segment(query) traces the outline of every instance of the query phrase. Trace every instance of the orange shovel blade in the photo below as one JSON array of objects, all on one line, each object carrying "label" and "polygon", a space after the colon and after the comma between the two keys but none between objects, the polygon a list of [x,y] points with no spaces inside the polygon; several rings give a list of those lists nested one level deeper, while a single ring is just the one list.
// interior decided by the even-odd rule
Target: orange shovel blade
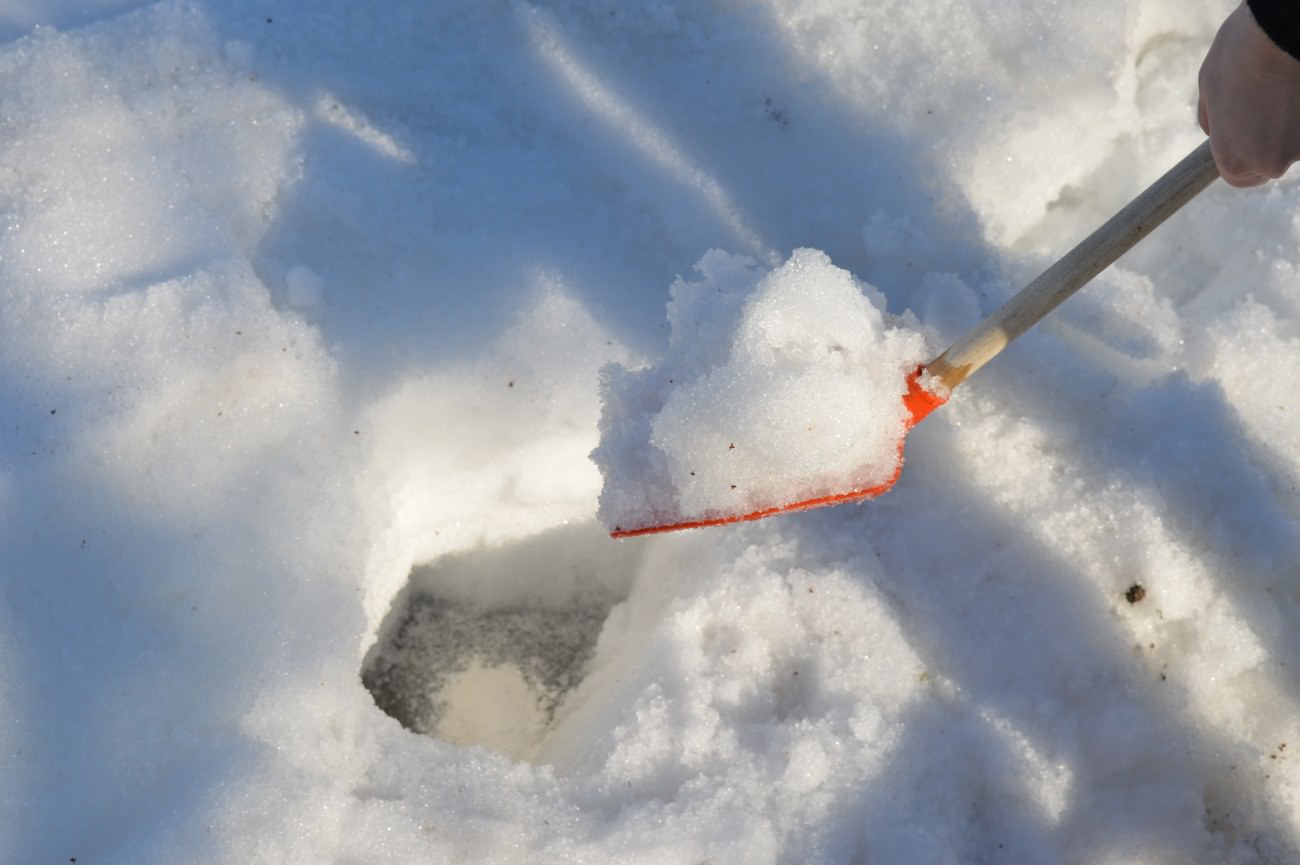
[{"label": "orange shovel blade", "polygon": [[[904,439],[899,441],[899,460],[893,475],[888,481],[876,486],[819,496],[745,513],[680,521],[634,528],[617,527],[610,533],[613,538],[625,538],[688,529],[722,525],[755,520],[774,515],[807,510],[849,502],[874,498],[890,490],[896,482],[902,470]],[[944,403],[945,399],[926,390],[919,382],[925,367],[920,367],[908,377],[908,390],[903,399],[909,413],[905,428],[909,430]]]}]

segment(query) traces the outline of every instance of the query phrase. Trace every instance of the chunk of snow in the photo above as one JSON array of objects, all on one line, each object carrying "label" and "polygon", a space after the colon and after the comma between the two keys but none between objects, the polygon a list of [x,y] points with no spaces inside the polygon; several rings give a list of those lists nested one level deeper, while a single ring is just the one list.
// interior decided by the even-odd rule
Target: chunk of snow
[{"label": "chunk of snow", "polygon": [[819,497],[880,486],[896,474],[908,413],[903,402],[908,377],[925,359],[927,344],[921,333],[882,311],[883,298],[816,250],[799,249],[781,266],[767,273],[748,260],[712,252],[698,263],[701,280],[676,282],[668,309],[672,331],[667,355],[656,365],[635,371],[615,366],[604,374],[602,444],[593,455],[604,477],[599,517],[612,530],[742,515]]}]

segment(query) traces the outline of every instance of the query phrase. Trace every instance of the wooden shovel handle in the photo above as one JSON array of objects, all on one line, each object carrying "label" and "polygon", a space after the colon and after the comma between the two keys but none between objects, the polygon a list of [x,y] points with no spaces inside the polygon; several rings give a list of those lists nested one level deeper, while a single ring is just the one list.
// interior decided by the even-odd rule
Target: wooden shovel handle
[{"label": "wooden shovel handle", "polygon": [[1126,206],[925,368],[949,389],[955,387],[999,353],[1013,340],[1040,320],[1213,182],[1219,175],[1207,139]]}]

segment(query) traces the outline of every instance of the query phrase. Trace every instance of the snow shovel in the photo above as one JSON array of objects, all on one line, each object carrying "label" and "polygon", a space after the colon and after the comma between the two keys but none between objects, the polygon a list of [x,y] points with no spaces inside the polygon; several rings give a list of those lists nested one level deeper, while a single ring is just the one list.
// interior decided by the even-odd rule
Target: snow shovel
[{"label": "snow shovel", "polygon": [[[1207,139],[1079,244],[948,349],[910,376],[904,402],[910,415],[905,428],[908,431],[946,401],[952,390],[1001,352],[1010,342],[1033,326],[1213,182],[1219,175]],[[619,538],[754,520],[769,516],[873,498],[891,490],[901,472],[904,441],[900,440],[898,466],[891,478],[878,486],[832,493],[746,513],[633,528],[616,528],[610,535]]]}]

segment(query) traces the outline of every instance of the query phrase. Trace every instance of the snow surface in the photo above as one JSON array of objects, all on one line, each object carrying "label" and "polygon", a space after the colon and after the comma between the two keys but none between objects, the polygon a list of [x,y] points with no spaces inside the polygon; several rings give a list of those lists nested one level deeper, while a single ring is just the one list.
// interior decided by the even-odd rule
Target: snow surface
[{"label": "snow surface", "polygon": [[1300,253],[1295,180],[1244,193],[1218,184],[973,379],[908,437],[908,462],[897,488],[877,501],[709,531],[614,543],[597,524],[599,369],[664,357],[670,286],[726,255],[774,269],[800,247],[818,250],[946,344],[1196,144],[1195,70],[1229,4],[1215,0],[1036,2],[783,0],[698,4],[653,0],[442,3],[338,0],[17,0],[0,10],[0,862],[111,863],[1143,863],[1300,861],[1300,509]]},{"label": "snow surface", "polygon": [[665,357],[647,368],[630,370],[615,363],[603,372],[601,443],[592,455],[604,479],[597,516],[609,530],[627,530],[751,514],[817,498],[883,486],[896,476],[908,415],[904,400],[910,374],[929,357],[923,334],[886,318],[883,297],[815,250],[799,249],[779,268],[761,271],[751,259],[711,252],[697,266],[702,279],[674,283],[668,308],[671,331]]}]

